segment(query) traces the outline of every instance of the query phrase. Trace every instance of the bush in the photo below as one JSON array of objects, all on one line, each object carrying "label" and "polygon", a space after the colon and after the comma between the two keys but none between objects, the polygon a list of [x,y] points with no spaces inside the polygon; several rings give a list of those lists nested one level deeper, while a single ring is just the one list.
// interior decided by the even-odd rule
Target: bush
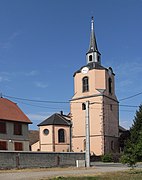
[{"label": "bush", "polygon": [[137,162],[136,157],[132,155],[125,154],[121,156],[120,161],[122,164],[126,164],[132,168],[134,168]]},{"label": "bush", "polygon": [[101,158],[103,162],[112,162],[113,160],[112,154],[106,154],[101,157]]}]

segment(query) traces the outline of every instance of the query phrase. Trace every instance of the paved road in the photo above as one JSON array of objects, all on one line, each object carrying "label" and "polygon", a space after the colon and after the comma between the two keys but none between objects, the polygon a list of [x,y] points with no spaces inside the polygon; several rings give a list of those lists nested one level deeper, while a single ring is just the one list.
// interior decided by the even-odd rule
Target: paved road
[{"label": "paved road", "polygon": [[102,172],[108,172],[121,171],[129,169],[127,166],[124,166],[118,163],[114,164],[110,163],[111,164],[97,163],[92,167],[87,169],[83,168],[66,168],[42,169],[38,169],[28,170],[30,169],[24,170],[10,171],[4,172],[0,171],[0,180],[38,180],[43,178],[61,176],[68,176],[87,175],[91,175]]}]

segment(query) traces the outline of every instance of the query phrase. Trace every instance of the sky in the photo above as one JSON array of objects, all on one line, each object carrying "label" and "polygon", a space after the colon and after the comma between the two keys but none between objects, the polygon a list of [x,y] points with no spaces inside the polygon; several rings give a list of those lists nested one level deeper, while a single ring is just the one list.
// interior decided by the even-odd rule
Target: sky
[{"label": "sky", "polygon": [[[0,3],[0,93],[5,97],[17,103],[24,113],[30,118],[33,123],[29,129],[37,129],[38,124],[54,113],[63,110],[65,114],[69,114],[69,101],[72,97],[74,93],[73,80],[73,75],[75,71],[86,64],[86,53],[89,47],[90,33],[90,28],[91,16],[94,16],[95,30],[98,48],[101,54],[102,64],[105,67],[112,67],[115,74],[115,88],[117,97],[120,103],[119,120],[121,126],[128,128],[132,125],[135,113],[142,101],[142,79],[141,81],[142,72],[142,0],[54,0],[1,0]],[[133,95],[137,95],[132,98],[124,99]],[[37,100],[42,102],[27,101],[29,100]]]}]

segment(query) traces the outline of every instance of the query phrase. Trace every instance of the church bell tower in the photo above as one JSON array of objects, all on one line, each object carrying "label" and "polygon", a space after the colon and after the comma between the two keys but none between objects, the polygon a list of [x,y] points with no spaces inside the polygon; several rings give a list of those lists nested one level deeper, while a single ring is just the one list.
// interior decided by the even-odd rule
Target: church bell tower
[{"label": "church bell tower", "polygon": [[73,126],[72,127],[72,150],[75,152],[84,152],[86,147],[86,136],[85,113],[86,109],[85,105],[88,100],[89,103],[89,109],[90,131],[90,154],[101,155],[108,153],[115,153],[119,151],[118,141],[119,119],[119,104],[117,98],[115,94],[115,75],[111,67],[107,68],[101,65],[101,55],[98,49],[95,35],[94,24],[94,20],[92,16],[91,23],[91,28],[90,41],[89,48],[86,54],[86,61],[87,63],[74,73],[74,95],[70,101],[70,105],[72,121]]}]

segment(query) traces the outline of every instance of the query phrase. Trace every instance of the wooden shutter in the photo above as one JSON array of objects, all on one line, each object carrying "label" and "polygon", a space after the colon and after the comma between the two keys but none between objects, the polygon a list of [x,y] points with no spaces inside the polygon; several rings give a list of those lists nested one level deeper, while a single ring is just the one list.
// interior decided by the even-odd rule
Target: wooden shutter
[{"label": "wooden shutter", "polygon": [[7,142],[5,141],[0,141],[0,150],[7,150]]},{"label": "wooden shutter", "polygon": [[15,149],[15,151],[23,151],[23,144],[20,142],[16,142],[14,143]]}]

